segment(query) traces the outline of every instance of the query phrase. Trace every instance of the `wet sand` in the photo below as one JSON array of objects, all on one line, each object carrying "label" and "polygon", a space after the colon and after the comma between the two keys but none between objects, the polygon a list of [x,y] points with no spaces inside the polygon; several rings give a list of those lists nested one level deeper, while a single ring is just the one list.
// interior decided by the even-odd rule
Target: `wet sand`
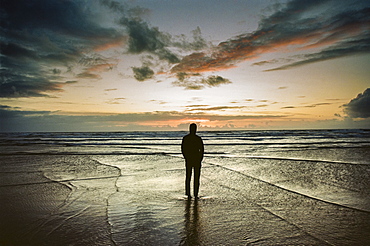
[{"label": "wet sand", "polygon": [[[34,156],[4,156],[0,162],[1,187],[0,185],[1,207],[0,227],[1,235],[0,245],[113,245],[111,238],[111,228],[107,220],[107,199],[111,193],[116,192],[115,181],[120,173],[118,169],[102,165],[87,157],[75,156]],[[105,178],[110,176],[114,178]]]},{"label": "wet sand", "polygon": [[[133,155],[129,156],[107,155],[3,155],[0,161],[0,194],[1,204],[0,227],[0,245],[370,245],[370,211],[353,206],[321,199],[296,190],[286,182],[279,186],[277,181],[267,177],[261,178],[260,170],[254,169],[255,161],[244,159],[244,165],[237,165],[210,159],[206,159],[202,167],[200,200],[189,200],[184,197],[184,163],[180,157],[165,155]],[[367,171],[362,165],[352,169]],[[258,160],[262,166],[267,160]],[[306,183],[317,184],[307,179]],[[275,159],[275,166],[280,162]]]}]

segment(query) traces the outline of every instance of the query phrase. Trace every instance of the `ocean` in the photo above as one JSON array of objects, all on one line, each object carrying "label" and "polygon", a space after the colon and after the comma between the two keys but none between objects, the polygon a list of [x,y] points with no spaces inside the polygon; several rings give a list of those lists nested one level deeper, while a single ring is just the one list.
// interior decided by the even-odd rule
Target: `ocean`
[{"label": "ocean", "polygon": [[184,195],[185,169],[180,147],[185,131],[64,133],[0,133],[0,213],[0,245],[370,245],[370,130],[350,130],[204,131],[200,128],[198,132],[205,145],[205,155],[202,165],[200,198],[188,200]]}]

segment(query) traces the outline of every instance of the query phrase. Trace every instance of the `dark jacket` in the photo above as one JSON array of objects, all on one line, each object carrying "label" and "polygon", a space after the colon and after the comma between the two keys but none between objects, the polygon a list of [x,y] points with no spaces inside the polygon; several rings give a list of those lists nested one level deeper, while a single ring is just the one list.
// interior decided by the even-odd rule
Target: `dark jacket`
[{"label": "dark jacket", "polygon": [[189,134],[185,136],[184,136],[182,140],[181,150],[183,155],[186,160],[186,162],[192,164],[192,163],[196,164],[200,164],[203,158],[204,152],[204,147],[203,142],[201,138],[195,134]]}]

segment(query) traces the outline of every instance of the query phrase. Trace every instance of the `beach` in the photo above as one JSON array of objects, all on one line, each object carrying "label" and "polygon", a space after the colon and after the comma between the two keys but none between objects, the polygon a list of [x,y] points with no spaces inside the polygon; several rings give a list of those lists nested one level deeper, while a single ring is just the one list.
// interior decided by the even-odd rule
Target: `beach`
[{"label": "beach", "polygon": [[297,140],[304,133],[258,133],[242,132],[198,133],[204,138],[206,154],[202,165],[200,199],[187,199],[184,194],[185,165],[179,150],[179,143],[184,132],[168,133],[143,133],[77,134],[2,135],[3,142],[0,164],[0,190],[1,200],[0,233],[0,245],[370,245],[370,185],[369,142],[368,131],[360,132],[335,132],[337,137],[329,141],[328,132],[320,133],[319,141],[316,133],[308,132]]}]

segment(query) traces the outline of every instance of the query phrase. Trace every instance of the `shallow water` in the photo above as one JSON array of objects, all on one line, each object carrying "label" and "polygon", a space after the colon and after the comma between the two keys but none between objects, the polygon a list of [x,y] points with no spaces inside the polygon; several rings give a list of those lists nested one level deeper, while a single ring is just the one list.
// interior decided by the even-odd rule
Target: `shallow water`
[{"label": "shallow water", "polygon": [[16,245],[133,245],[368,245],[370,241],[370,150],[370,131],[357,130],[353,131],[307,131],[199,132],[205,141],[206,153],[202,168],[200,200],[189,200],[184,198],[184,164],[179,148],[183,132],[137,133],[55,133],[3,134],[0,165],[0,193],[1,197],[0,244],[12,243]]}]

